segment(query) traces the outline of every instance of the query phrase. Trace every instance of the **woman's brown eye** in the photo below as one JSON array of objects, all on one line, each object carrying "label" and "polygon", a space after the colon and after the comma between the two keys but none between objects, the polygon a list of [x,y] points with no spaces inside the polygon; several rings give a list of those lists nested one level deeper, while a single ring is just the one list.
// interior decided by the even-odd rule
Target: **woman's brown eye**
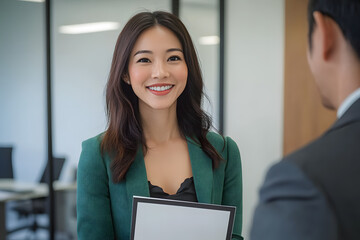
[{"label": "woman's brown eye", "polygon": [[181,58],[177,56],[172,56],[167,60],[170,61],[177,61],[181,60]]},{"label": "woman's brown eye", "polygon": [[147,58],[142,58],[137,61],[137,62],[146,63],[151,61]]}]

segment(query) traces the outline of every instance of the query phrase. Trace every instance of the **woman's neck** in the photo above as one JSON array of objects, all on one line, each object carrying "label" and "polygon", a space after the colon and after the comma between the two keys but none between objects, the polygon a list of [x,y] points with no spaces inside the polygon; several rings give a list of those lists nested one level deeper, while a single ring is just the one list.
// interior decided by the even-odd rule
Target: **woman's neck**
[{"label": "woman's neck", "polygon": [[181,138],[181,134],[179,128],[177,118],[176,107],[176,103],[168,109],[162,109],[160,110],[152,109],[146,106],[139,106],[139,108],[142,124],[145,139],[146,143],[149,147],[168,142],[169,140]]}]

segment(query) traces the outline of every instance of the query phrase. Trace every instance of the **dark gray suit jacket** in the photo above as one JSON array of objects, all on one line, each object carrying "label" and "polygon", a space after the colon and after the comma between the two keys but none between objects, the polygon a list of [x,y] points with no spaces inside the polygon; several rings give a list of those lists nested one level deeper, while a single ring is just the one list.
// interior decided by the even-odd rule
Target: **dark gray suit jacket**
[{"label": "dark gray suit jacket", "polygon": [[340,240],[360,239],[360,99],[358,99],[332,127],[321,137],[310,144],[288,156],[272,167],[268,172],[260,192],[259,203],[255,211],[251,233],[251,240],[304,240]]}]

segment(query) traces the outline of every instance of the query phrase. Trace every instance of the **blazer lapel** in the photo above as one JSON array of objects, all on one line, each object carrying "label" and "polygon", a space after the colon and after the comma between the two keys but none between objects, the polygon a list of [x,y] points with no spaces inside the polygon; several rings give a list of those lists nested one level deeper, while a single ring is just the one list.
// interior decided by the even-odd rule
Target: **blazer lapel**
[{"label": "blazer lapel", "polygon": [[198,144],[191,139],[187,137],[188,148],[191,162],[194,182],[198,201],[202,203],[211,203],[212,198],[213,178],[212,160],[204,153],[199,144]]},{"label": "blazer lapel", "polygon": [[131,165],[126,175],[126,185],[129,203],[132,209],[133,196],[143,196],[148,197],[150,196],[148,183],[145,165],[144,161],[143,152],[141,147],[139,147],[135,158],[133,163]]}]

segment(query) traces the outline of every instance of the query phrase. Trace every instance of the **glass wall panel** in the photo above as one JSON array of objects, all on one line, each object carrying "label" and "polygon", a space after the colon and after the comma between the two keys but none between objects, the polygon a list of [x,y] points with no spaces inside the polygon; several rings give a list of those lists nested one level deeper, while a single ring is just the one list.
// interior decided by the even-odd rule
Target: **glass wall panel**
[{"label": "glass wall panel", "polygon": [[[0,145],[13,145],[13,154],[14,174],[15,178],[24,181],[37,181],[39,177],[40,169],[46,159],[46,86],[44,66],[45,66],[45,49],[43,4],[9,0],[1,0],[0,5],[0,108]],[[29,169],[35,169],[30,172]]]},{"label": "glass wall panel", "polygon": [[[6,170],[6,161],[12,156],[13,178],[18,184],[14,189],[11,180],[4,180],[0,175],[0,239],[5,239],[4,223],[8,231],[23,225],[32,223],[32,219],[20,218],[19,212],[14,210],[15,206],[24,206],[24,202],[7,201],[11,199],[18,199],[21,194],[12,190],[24,190],[23,187],[38,183],[45,167],[47,161],[46,126],[46,107],[45,42],[44,3],[10,0],[0,0],[0,7],[0,156],[0,172],[10,173],[12,169]],[[32,233],[28,228],[13,233],[9,239],[23,239],[31,237]],[[12,155],[6,156],[3,151],[3,147],[12,147]],[[4,192],[4,188],[11,188]],[[9,211],[5,212],[4,207]]]},{"label": "glass wall panel", "polygon": [[218,0],[180,0],[180,17],[186,26],[191,36],[197,50],[205,86],[205,91],[210,101],[205,100],[203,106],[206,111],[212,116],[214,127],[218,128],[219,97],[219,20]]}]

